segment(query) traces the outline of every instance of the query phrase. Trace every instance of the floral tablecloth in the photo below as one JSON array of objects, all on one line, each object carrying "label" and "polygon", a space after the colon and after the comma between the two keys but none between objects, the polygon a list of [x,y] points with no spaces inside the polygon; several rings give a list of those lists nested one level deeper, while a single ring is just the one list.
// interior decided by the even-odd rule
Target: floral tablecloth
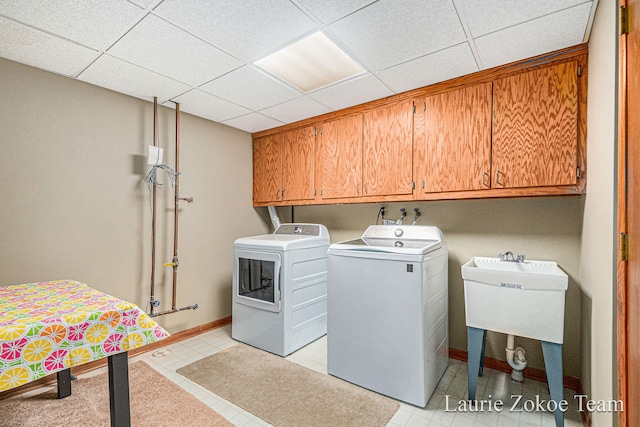
[{"label": "floral tablecloth", "polygon": [[70,280],[63,280],[0,287],[0,391],[5,391],[61,370],[143,346],[168,337],[168,333],[136,305],[119,299],[91,288],[85,284]]}]

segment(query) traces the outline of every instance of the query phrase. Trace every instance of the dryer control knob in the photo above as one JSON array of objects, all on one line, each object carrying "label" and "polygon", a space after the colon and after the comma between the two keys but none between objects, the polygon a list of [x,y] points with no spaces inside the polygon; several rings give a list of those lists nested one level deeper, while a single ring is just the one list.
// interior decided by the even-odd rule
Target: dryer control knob
[{"label": "dryer control knob", "polygon": [[401,237],[403,234],[403,230],[399,228],[395,230],[395,236],[397,237]]}]

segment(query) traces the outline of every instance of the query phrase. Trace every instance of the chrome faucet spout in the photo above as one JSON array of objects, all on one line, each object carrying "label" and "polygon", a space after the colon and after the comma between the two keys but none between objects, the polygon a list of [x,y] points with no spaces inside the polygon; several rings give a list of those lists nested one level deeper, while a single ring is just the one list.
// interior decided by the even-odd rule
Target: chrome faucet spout
[{"label": "chrome faucet spout", "polygon": [[513,253],[511,251],[507,251],[507,252],[499,254],[499,259],[502,261],[513,262],[524,263],[526,258],[525,255],[518,254],[516,258]]},{"label": "chrome faucet spout", "polygon": [[501,261],[507,261],[511,262],[515,261],[514,254],[510,251],[505,252],[507,253],[503,253],[499,254],[499,257]]}]

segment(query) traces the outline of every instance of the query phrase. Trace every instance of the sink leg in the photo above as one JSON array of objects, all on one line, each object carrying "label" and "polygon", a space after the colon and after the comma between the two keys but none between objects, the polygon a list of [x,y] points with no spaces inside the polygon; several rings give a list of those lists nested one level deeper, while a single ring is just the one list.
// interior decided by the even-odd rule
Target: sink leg
[{"label": "sink leg", "polygon": [[[546,371],[547,375],[547,379],[552,400],[556,402],[556,408],[563,399],[563,382],[562,359],[562,344],[541,341]],[[556,427],[560,427],[564,426],[564,414],[561,410],[557,409],[554,413]]]},{"label": "sink leg", "polygon": [[469,400],[476,400],[477,377],[482,375],[483,368],[486,330],[484,330],[472,327],[467,327],[468,345],[468,396]]}]

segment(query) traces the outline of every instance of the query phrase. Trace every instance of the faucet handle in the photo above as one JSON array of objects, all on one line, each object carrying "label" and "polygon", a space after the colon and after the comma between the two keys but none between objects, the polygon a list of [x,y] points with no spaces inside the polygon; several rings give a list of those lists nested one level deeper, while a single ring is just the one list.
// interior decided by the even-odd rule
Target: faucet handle
[{"label": "faucet handle", "polygon": [[517,262],[521,263],[525,262],[525,258],[526,258],[524,254],[518,254],[517,257]]},{"label": "faucet handle", "polygon": [[506,261],[507,259],[507,255],[504,253],[499,253],[499,257],[500,261]]}]

